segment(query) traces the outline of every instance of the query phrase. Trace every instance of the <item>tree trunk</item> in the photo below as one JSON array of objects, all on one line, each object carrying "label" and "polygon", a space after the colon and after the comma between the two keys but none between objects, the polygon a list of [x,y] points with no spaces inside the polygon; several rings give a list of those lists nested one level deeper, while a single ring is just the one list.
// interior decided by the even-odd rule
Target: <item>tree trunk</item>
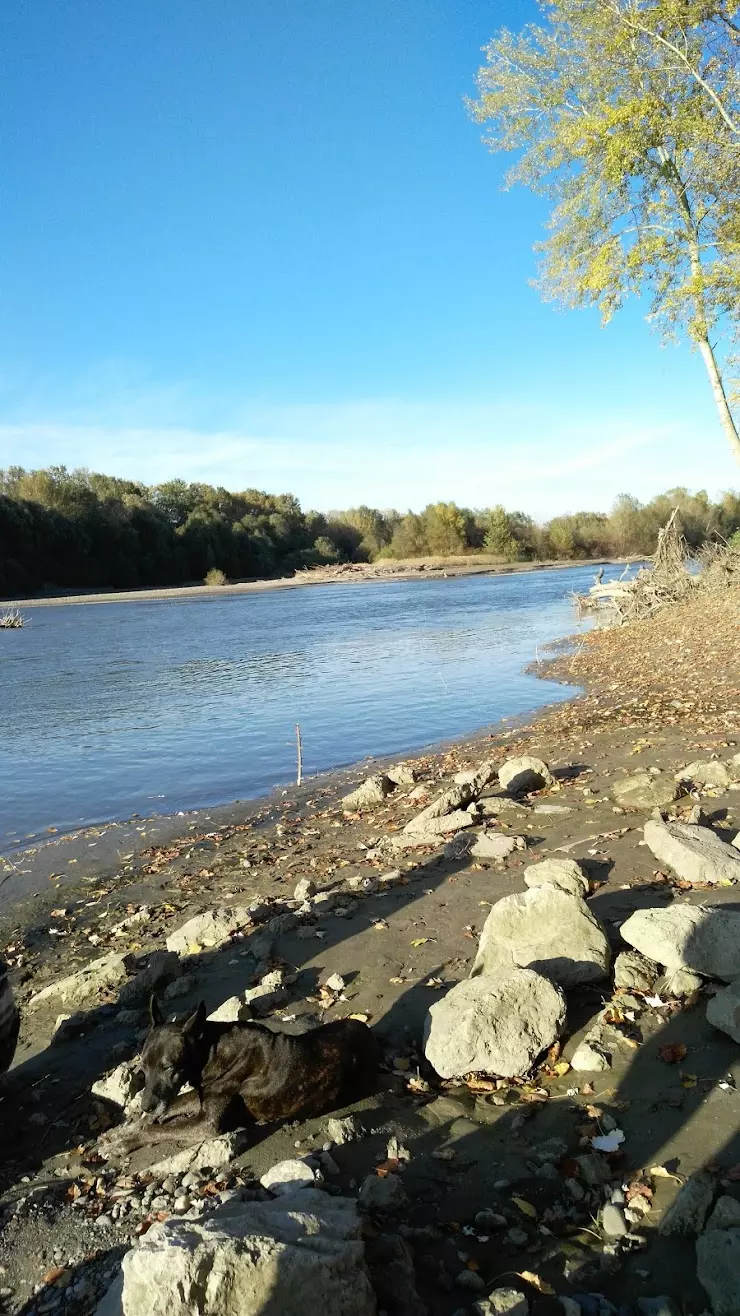
[{"label": "tree trunk", "polygon": [[696,341],[705,364],[710,381],[715,401],[724,431],[736,459],[740,464],[740,436],[728,402],[722,378],[714,352],[707,336],[703,336]]}]

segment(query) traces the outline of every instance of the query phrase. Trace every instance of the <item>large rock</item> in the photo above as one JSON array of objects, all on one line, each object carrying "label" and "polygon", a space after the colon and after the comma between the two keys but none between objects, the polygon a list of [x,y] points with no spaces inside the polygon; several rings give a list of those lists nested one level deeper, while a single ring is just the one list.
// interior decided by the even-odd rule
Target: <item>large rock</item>
[{"label": "large rock", "polygon": [[122,985],[119,994],[118,1002],[124,1009],[147,1003],[152,993],[169,985],[182,974],[182,966],[178,955],[170,951],[155,951],[141,956],[127,955],[125,961],[127,970],[135,975]]},{"label": "large rock", "polygon": [[583,900],[545,884],[504,898],[491,909],[484,925],[471,977],[503,973],[514,967],[529,968],[565,988],[602,979],[608,972],[611,958],[608,940],[602,927]]},{"label": "large rock", "polygon": [[718,760],[709,760],[705,761],[695,761],[682,768],[675,776],[676,781],[690,783],[696,786],[708,788],[726,788],[735,779],[736,773],[731,771],[727,765]]},{"label": "large rock", "polygon": [[474,858],[501,860],[507,857],[518,848],[523,848],[525,843],[522,838],[492,831],[484,831],[473,837],[470,852]]},{"label": "large rock", "polygon": [[740,976],[740,910],[722,907],[703,907],[675,904],[666,908],[635,911],[621,926],[620,934],[627,943],[651,959],[671,970],[686,968],[705,977],[713,977],[728,982]]},{"label": "large rock", "polygon": [[88,1003],[102,992],[110,991],[119,985],[127,976],[124,954],[110,953],[92,961],[74,973],[56,981],[43,989],[32,997],[29,1006],[33,1008],[48,1002],[55,1005],[61,1003],[73,1006]]},{"label": "large rock", "polygon": [[589,882],[579,864],[575,860],[550,857],[527,868],[524,874],[525,884],[531,888],[544,885],[551,886],[575,896],[584,897],[589,892]]},{"label": "large rock", "polygon": [[649,810],[655,808],[665,808],[678,798],[679,792],[675,782],[666,776],[652,774],[646,771],[639,771],[617,781],[612,785],[612,797],[618,805],[624,808],[643,810]]},{"label": "large rock", "polygon": [[345,812],[354,812],[381,804],[394,791],[396,784],[388,775],[378,774],[368,778],[355,790],[342,799],[342,807]]},{"label": "large rock", "polygon": [[516,969],[508,973],[474,977],[459,983],[431,1007],[425,1021],[425,1055],[440,1077],[450,1078],[476,1072],[512,1077],[527,1073],[539,1055],[553,1044],[563,1028],[566,1012],[564,996],[558,987],[532,970]]},{"label": "large rock", "polygon": [[468,783],[450,787],[442,793],[408,823],[404,829],[405,832],[424,831],[429,830],[429,824],[436,820],[465,809],[473,801],[474,793],[472,786]]},{"label": "large rock", "polygon": [[736,1042],[740,1042],[740,981],[736,981],[717,993],[708,1001],[706,1014],[707,1020],[712,1026],[726,1033]]},{"label": "large rock", "polygon": [[168,950],[178,954],[198,953],[201,948],[221,945],[240,929],[249,925],[252,921],[250,910],[247,906],[217,908],[195,916],[167,937],[166,944]]},{"label": "large rock", "polygon": [[696,1242],[697,1276],[702,1286],[708,1294],[714,1316],[740,1316],[740,1228],[708,1228]]},{"label": "large rock", "polygon": [[376,1304],[364,1260],[361,1225],[354,1201],[309,1189],[270,1202],[231,1202],[204,1219],[188,1220],[174,1217],[153,1226],[123,1258],[122,1316],[252,1316],[306,1316],[307,1310],[322,1312],[322,1316],[375,1316]]},{"label": "large rock", "polygon": [[699,1234],[703,1227],[716,1193],[716,1179],[709,1173],[701,1171],[692,1175],[680,1189],[675,1198],[664,1214],[658,1227],[658,1232],[663,1236],[671,1235],[694,1236]]},{"label": "large rock", "polygon": [[649,820],[644,827],[644,839],[654,856],[661,862],[672,868],[679,878],[692,883],[703,883],[735,882],[740,881],[740,854],[736,848],[724,842],[708,828],[684,823],[667,823]]},{"label": "large rock", "polygon": [[526,755],[506,760],[499,770],[498,774],[501,787],[513,795],[540,790],[554,784],[554,779],[547,766],[542,760],[531,756]]},{"label": "large rock", "polygon": [[144,1075],[137,1060],[123,1062],[94,1083],[91,1090],[92,1094],[125,1109],[144,1086]]},{"label": "large rock", "polygon": [[404,828],[404,833],[413,838],[424,836],[436,839],[440,836],[445,836],[475,825],[475,818],[464,810],[455,810],[441,816],[425,818],[424,823],[420,823],[421,814]]},{"label": "large rock", "polygon": [[653,991],[660,972],[658,965],[652,960],[634,950],[626,950],[619,953],[615,959],[613,968],[614,986],[616,990],[635,991],[645,993]]},{"label": "large rock", "polygon": [[163,1178],[172,1174],[184,1174],[190,1171],[209,1170],[216,1170],[228,1164],[243,1150],[246,1140],[243,1131],[227,1133],[186,1148],[158,1162],[150,1167],[150,1173],[156,1178]]}]

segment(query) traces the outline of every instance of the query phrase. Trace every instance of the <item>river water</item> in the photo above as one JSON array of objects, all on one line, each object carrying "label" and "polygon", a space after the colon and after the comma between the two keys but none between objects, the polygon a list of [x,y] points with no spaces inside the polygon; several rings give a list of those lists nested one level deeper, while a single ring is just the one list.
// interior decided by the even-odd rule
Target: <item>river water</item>
[{"label": "river water", "polygon": [[510,575],[320,586],[221,597],[28,608],[24,629],[0,631],[0,848],[85,824],[217,804],[262,794],[295,778],[295,723],[302,727],[305,775],[343,766],[369,755],[402,754],[571,696],[572,690],[523,674],[541,645],[577,629],[567,593],[587,588],[595,569],[590,566]]}]

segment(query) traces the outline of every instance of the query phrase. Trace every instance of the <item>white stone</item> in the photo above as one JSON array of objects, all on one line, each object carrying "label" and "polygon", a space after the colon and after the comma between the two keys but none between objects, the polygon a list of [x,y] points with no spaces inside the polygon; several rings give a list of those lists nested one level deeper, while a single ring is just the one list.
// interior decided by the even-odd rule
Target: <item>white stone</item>
[{"label": "white stone", "polygon": [[93,1094],[122,1108],[126,1108],[132,1100],[144,1086],[144,1076],[137,1060],[123,1062],[114,1069],[93,1083],[91,1090]]},{"label": "white stone", "polygon": [[29,1002],[29,1007],[34,1008],[47,1002],[71,1005],[83,1004],[104,991],[111,991],[127,978],[124,955],[117,953],[110,953],[92,961],[74,973],[52,983],[34,995]]},{"label": "white stone", "polygon": [[740,910],[718,906],[693,906],[677,903],[666,908],[635,911],[620,928],[620,935],[630,945],[669,970],[686,968],[704,976],[729,982],[740,976]]},{"label": "white stone", "polygon": [[474,858],[502,860],[519,848],[518,841],[521,845],[521,838],[492,831],[485,831],[476,835],[471,846],[470,853]]},{"label": "white stone", "polygon": [[528,1316],[529,1306],[527,1299],[520,1291],[509,1288],[496,1288],[484,1299],[476,1301],[473,1305],[474,1316]]},{"label": "white stone", "polygon": [[520,1076],[529,1070],[537,1057],[558,1038],[565,1020],[565,1001],[560,989],[535,972],[519,969],[491,977],[479,976],[462,981],[431,1006],[425,1021],[425,1055],[440,1077],[450,1078],[478,1072],[506,1077]]},{"label": "white stone", "polygon": [[342,807],[345,812],[356,812],[364,808],[369,808],[382,804],[395,788],[395,783],[390,777],[384,774],[377,774],[368,778],[356,789],[342,799]]},{"label": "white stone", "polygon": [[619,953],[614,961],[613,972],[615,989],[646,993],[652,991],[660,972],[657,964],[635,950],[626,950]]},{"label": "white stone", "polygon": [[709,788],[724,788],[729,785],[733,778],[727,766],[719,760],[694,761],[687,765],[675,774],[675,781],[693,783],[694,785]]},{"label": "white stone", "polygon": [[498,776],[501,787],[513,794],[526,793],[542,789],[554,785],[554,779],[547,766],[540,758],[525,755],[506,760],[499,770]]},{"label": "white stone", "polygon": [[740,1042],[740,981],[736,981],[717,993],[709,999],[706,1012],[707,1021],[714,1027],[729,1035],[735,1042]]},{"label": "white stone", "polygon": [[122,1265],[123,1281],[120,1311],[127,1316],[253,1316],[274,1312],[284,1316],[306,1316],[308,1309],[324,1316],[375,1316],[376,1303],[365,1265],[360,1221],[354,1201],[308,1190],[271,1201],[247,1203],[232,1201],[206,1217],[195,1220],[174,1216],[162,1224],[155,1224],[125,1256]]},{"label": "white stone", "polygon": [[180,954],[197,953],[200,948],[220,945],[227,941],[233,933],[251,924],[250,908],[243,906],[218,908],[196,915],[167,937],[166,944],[168,950]]},{"label": "white stone", "polygon": [[652,774],[647,771],[639,771],[615,782],[612,787],[612,796],[616,803],[623,808],[646,810],[657,808],[665,808],[677,799],[679,792],[674,782],[666,776]]},{"label": "white stone", "polygon": [[611,1067],[609,1058],[596,1043],[584,1039],[579,1045],[573,1055],[570,1062],[572,1069],[577,1072],[588,1072],[592,1073],[608,1071]]},{"label": "white stone", "polygon": [[525,884],[531,888],[543,885],[549,885],[572,895],[583,897],[589,893],[589,881],[578,863],[574,860],[549,857],[526,869],[524,875]]},{"label": "white stone", "polygon": [[502,899],[491,909],[484,925],[472,974],[496,974],[514,967],[529,968],[563,986],[568,987],[599,980],[608,973],[610,962],[610,947],[604,930],[584,901],[550,886],[538,886]]},{"label": "white stone", "polygon": [[180,1174],[205,1169],[218,1169],[232,1161],[240,1152],[244,1145],[245,1138],[242,1132],[234,1132],[221,1135],[194,1146],[190,1147],[163,1160],[150,1167],[150,1173],[156,1178],[163,1178],[171,1174]]},{"label": "white stone", "polygon": [[314,1186],[316,1179],[315,1171],[301,1159],[289,1159],[280,1162],[273,1166],[260,1178],[260,1182],[263,1187],[278,1195],[292,1193],[300,1189]]},{"label": "white stone", "polygon": [[650,819],[645,825],[644,838],[647,845],[658,860],[672,868],[679,878],[692,883],[714,883],[740,880],[740,855],[734,847],[724,842],[709,828],[683,823],[665,823]]}]

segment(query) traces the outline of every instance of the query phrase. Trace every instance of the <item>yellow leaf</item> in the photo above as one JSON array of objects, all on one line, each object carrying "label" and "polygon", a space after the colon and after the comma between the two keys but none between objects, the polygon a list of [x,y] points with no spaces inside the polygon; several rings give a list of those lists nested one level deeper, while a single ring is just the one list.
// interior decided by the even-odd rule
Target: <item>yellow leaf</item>
[{"label": "yellow leaf", "polygon": [[523,1214],[531,1218],[536,1219],[537,1217],[537,1212],[534,1206],[525,1200],[515,1196],[510,1199]]},{"label": "yellow leaf", "polygon": [[559,1076],[563,1076],[569,1072],[570,1068],[570,1064],[567,1061],[563,1060],[555,1064],[554,1069],[555,1074]]},{"label": "yellow leaf", "polygon": [[390,984],[395,985],[404,985],[405,979],[401,977],[392,977],[389,981]]},{"label": "yellow leaf", "polygon": [[519,1278],[528,1283],[543,1295],[550,1296],[555,1295],[555,1289],[543,1280],[535,1273],[526,1270],[522,1272],[517,1272]]},{"label": "yellow leaf", "polygon": [[430,939],[426,937],[418,938],[411,941],[410,945],[415,948],[420,947],[427,943]]},{"label": "yellow leaf", "polygon": [[367,1023],[370,1017],[369,1013],[361,1012],[349,1014],[349,1018],[355,1020],[365,1023]]},{"label": "yellow leaf", "polygon": [[681,1086],[684,1088],[694,1088],[697,1084],[697,1077],[695,1074],[683,1073],[681,1075]]},{"label": "yellow leaf", "polygon": [[202,952],[202,946],[197,943],[193,943],[188,946],[187,954],[192,955],[196,955]]}]

